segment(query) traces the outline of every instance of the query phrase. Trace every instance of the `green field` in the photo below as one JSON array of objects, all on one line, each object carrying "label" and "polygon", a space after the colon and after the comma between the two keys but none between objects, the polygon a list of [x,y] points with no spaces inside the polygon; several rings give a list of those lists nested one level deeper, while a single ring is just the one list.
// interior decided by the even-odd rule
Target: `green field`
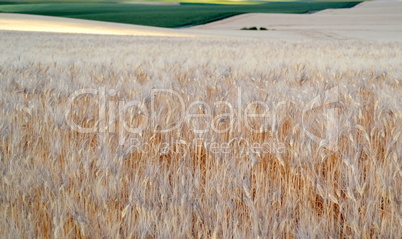
[{"label": "green field", "polygon": [[270,2],[267,3],[244,5],[195,4],[191,3],[183,3],[180,5],[171,5],[167,6],[157,5],[144,5],[130,4],[108,3],[20,3],[0,4],[0,12],[13,13],[19,13],[73,18],[103,21],[143,25],[174,28],[183,26],[203,24],[239,14],[248,13],[304,13],[321,10],[329,8],[346,8],[354,6],[360,2]]}]

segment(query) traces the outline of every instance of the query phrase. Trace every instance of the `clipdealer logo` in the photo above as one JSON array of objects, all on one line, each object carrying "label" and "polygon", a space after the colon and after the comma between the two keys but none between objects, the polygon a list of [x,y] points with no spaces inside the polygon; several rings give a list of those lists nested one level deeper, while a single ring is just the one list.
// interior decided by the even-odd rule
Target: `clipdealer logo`
[{"label": "clipdealer logo", "polygon": [[[334,87],[318,95],[312,99],[303,107],[302,122],[303,129],[305,134],[311,139],[322,147],[334,152],[338,151],[338,141],[340,132],[339,129],[339,110],[336,105],[339,105],[339,91],[338,87]],[[326,130],[325,135],[321,135],[317,133],[312,130],[314,123],[317,123],[315,120],[307,119],[309,115],[318,116],[318,114],[314,111],[317,109],[323,109],[322,115],[321,113],[318,118],[318,124],[320,123],[324,125]]]},{"label": "clipdealer logo", "polygon": [[[209,103],[202,101],[198,101],[190,102],[187,107],[183,99],[179,93],[168,89],[153,89],[151,93],[150,102],[144,103],[148,100],[112,101],[107,98],[117,96],[116,91],[112,89],[107,91],[104,87],[96,89],[84,89],[78,90],[69,96],[65,113],[65,118],[68,125],[72,130],[82,133],[119,133],[119,145],[125,144],[126,134],[140,134],[146,130],[151,130],[158,133],[168,133],[178,129],[182,126],[184,122],[208,122],[202,126],[194,126],[190,124],[190,129],[196,134],[201,135],[212,131],[218,134],[237,131],[241,132],[245,129],[250,132],[257,133],[267,132],[269,129],[267,122],[271,120],[276,123],[276,115],[270,115],[270,109],[267,103],[262,101],[252,101],[243,105],[242,92],[239,87],[236,102],[220,101]],[[85,114],[87,108],[80,112],[75,104],[80,98],[89,96],[94,97],[98,108],[96,113],[98,120],[96,125],[86,127],[74,121],[74,115]],[[164,119],[166,115],[162,114],[160,104],[164,104],[162,108],[169,110],[166,114],[172,114],[177,120],[168,125],[162,126],[158,122]],[[126,114],[132,114],[141,115],[141,119],[135,127],[130,126],[125,120]],[[251,123],[254,119],[258,119],[261,125],[256,126]],[[282,101],[277,104],[276,109],[287,102]],[[158,101],[157,97],[165,97],[162,102]],[[174,110],[171,106],[171,102],[174,102]],[[213,111],[221,113],[213,115]],[[196,112],[201,108],[203,112]],[[86,102],[83,107],[88,107]],[[260,112],[255,112],[257,107]],[[224,109],[223,112],[216,109]],[[119,124],[116,130],[116,123]]]},{"label": "clipdealer logo", "polygon": [[[195,101],[188,105],[187,110],[183,99],[179,93],[168,89],[153,89],[151,93],[151,99],[147,109],[145,101],[136,100],[124,101],[114,101],[108,100],[108,97],[117,96],[117,92],[113,89],[107,91],[104,87],[96,89],[83,89],[75,91],[68,99],[67,104],[67,109],[65,113],[65,118],[68,125],[74,131],[82,133],[118,133],[119,145],[126,144],[127,134],[140,135],[146,130],[152,130],[159,133],[168,133],[179,129],[182,125],[184,121],[189,122],[192,120],[202,120],[210,122],[203,128],[190,128],[195,134],[202,135],[211,131],[218,133],[232,132],[236,130],[241,133],[244,128],[254,133],[260,133],[267,132],[272,125],[266,123],[269,121],[276,123],[276,114],[281,105],[285,105],[287,101],[281,101],[273,108],[274,112],[270,114],[269,105],[263,101],[253,101],[243,105],[242,92],[238,87],[237,103],[237,109],[229,101],[222,101],[214,102],[209,104],[203,101]],[[339,91],[336,86],[318,95],[312,99],[303,107],[302,114],[302,125],[305,135],[321,146],[335,153],[338,149],[339,127],[339,110],[336,106],[339,102]],[[98,112],[98,119],[97,123],[91,127],[85,127],[74,122],[72,115],[74,108],[74,103],[81,97],[83,97],[91,95],[97,98]],[[169,102],[164,102],[168,108],[169,103],[176,101],[176,107],[173,113],[179,120],[163,128],[158,127],[157,121],[162,119],[157,105],[159,103],[155,98],[159,96],[170,97]],[[135,114],[141,115],[141,119],[134,129],[125,120],[126,115],[130,109],[135,111]],[[319,134],[312,129],[317,120],[323,125],[325,125],[325,135]],[[250,123],[253,119],[261,119],[262,125],[258,128],[254,128]],[[213,116],[212,111],[218,107],[223,107],[227,110],[223,113]],[[316,114],[315,109],[324,109],[320,118],[310,119],[312,115]],[[226,123],[223,129],[218,127],[216,122],[220,122],[224,120]],[[193,109],[204,108],[205,113],[195,113]],[[256,106],[263,110],[259,113],[251,112]],[[140,144],[138,138],[135,139],[136,145]],[[116,130],[116,123],[119,124]]]}]

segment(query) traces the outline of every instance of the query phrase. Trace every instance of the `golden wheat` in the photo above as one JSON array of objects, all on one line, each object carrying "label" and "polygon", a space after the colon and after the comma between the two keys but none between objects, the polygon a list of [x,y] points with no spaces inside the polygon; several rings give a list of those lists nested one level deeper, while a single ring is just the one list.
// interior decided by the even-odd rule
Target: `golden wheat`
[{"label": "golden wheat", "polygon": [[[0,233],[3,238],[291,238],[379,238],[400,238],[402,234],[402,141],[400,136],[402,129],[402,44],[397,42],[341,41],[278,41],[243,39],[210,39],[72,35],[35,33],[0,32],[0,115],[0,213]],[[335,151],[330,148],[332,142],[325,137],[330,128],[326,123],[325,107],[316,107],[307,112],[303,111],[313,98],[335,87],[339,101],[334,105],[338,113],[339,132]],[[82,95],[74,99],[72,107],[68,108],[68,99],[75,91],[94,88],[98,95]],[[68,119],[83,127],[95,127],[95,133],[80,133],[68,126]],[[137,100],[137,107],[131,107],[119,118],[119,103]],[[211,114],[210,118],[182,118],[182,105],[189,114]],[[165,94],[151,95],[155,88],[177,93],[181,100]],[[243,114],[246,109],[253,114],[266,114],[265,118],[246,119]],[[106,102],[99,105],[99,96],[104,89]],[[175,130],[165,133],[159,130],[176,126]],[[134,133],[123,130],[144,126]],[[320,141],[306,135],[305,129],[317,137]],[[209,132],[197,132],[193,129],[204,129],[209,126]],[[332,103],[324,97],[319,104]],[[250,147],[263,144],[267,148]]]}]

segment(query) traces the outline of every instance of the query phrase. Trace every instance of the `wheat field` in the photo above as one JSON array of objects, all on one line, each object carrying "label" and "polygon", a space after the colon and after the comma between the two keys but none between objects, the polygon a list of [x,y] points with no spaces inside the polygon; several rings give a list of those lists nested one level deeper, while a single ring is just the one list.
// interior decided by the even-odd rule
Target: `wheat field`
[{"label": "wheat field", "polygon": [[[101,36],[43,33],[23,33],[2,31],[0,37],[0,237],[8,238],[401,238],[402,234],[402,46],[400,42],[349,41],[288,41],[252,39]],[[322,96],[317,107],[309,107],[309,102],[331,89],[336,89],[336,103]],[[328,102],[336,114],[336,124],[327,124]],[[93,132],[85,133],[70,126],[72,122]],[[84,89],[91,89],[92,94],[71,95]],[[335,128],[338,132],[328,138],[327,132]],[[260,117],[246,117],[245,113],[257,113]]]}]

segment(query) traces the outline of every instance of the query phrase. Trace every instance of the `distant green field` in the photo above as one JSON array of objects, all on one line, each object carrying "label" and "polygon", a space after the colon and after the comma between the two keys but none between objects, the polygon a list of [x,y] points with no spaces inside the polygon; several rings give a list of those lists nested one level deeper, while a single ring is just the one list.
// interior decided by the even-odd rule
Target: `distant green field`
[{"label": "distant green field", "polygon": [[346,8],[354,6],[360,2],[271,2],[254,5],[227,5],[182,3],[181,5],[144,5],[130,4],[108,3],[50,3],[0,4],[0,12],[31,14],[74,18],[103,21],[143,25],[174,28],[183,26],[204,24],[210,22],[222,19],[227,17],[245,13],[304,13],[321,10],[329,8]]}]

